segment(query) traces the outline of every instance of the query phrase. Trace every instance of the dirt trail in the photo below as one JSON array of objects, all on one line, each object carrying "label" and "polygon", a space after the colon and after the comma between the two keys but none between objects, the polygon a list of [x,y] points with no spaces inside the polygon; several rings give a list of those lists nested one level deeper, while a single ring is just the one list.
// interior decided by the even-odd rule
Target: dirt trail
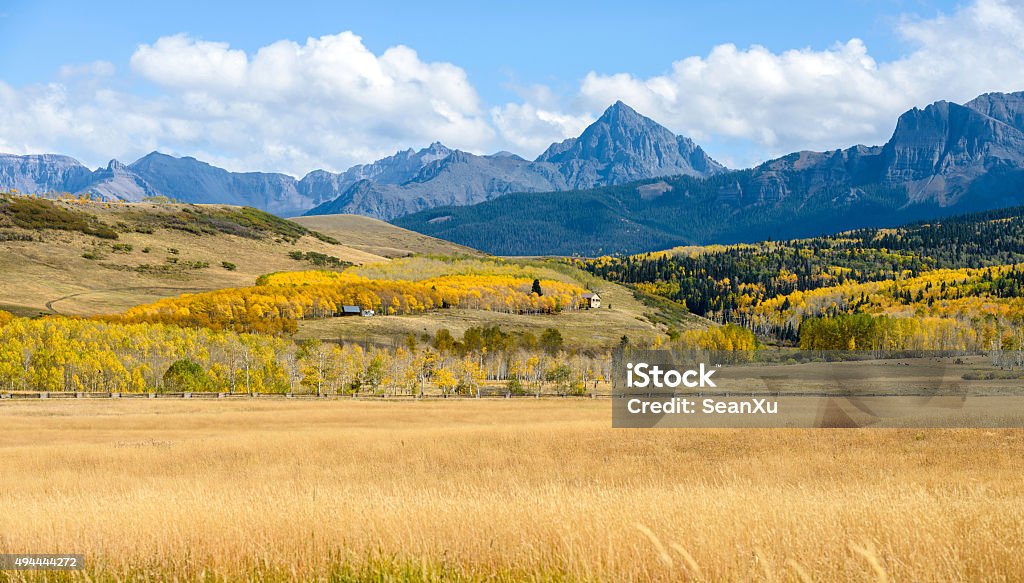
[{"label": "dirt trail", "polygon": [[215,288],[192,288],[168,286],[139,286],[133,287],[112,288],[99,290],[92,290],[66,295],[49,301],[45,303],[46,310],[56,315],[66,315],[54,308],[54,304],[73,298],[91,294],[112,292],[135,291],[160,290],[164,291],[169,290],[173,290],[182,293],[189,293],[209,291]]}]

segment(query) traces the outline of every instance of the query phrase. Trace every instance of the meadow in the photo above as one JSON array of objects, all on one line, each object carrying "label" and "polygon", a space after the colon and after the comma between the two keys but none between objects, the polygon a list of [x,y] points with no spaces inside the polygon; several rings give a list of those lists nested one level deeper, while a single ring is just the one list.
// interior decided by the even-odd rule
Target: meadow
[{"label": "meadow", "polygon": [[304,401],[6,401],[0,409],[0,552],[80,552],[86,554],[87,571],[68,573],[0,571],[0,580],[122,580],[549,581],[835,581],[1014,581],[1024,578],[1024,431],[1003,430],[612,430],[607,400],[480,400],[434,402]]}]

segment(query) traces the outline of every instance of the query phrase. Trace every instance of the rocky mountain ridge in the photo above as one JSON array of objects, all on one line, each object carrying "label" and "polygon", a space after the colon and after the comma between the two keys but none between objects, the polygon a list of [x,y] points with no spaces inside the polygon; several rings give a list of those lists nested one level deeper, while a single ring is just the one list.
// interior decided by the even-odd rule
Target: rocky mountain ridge
[{"label": "rocky mountain ridge", "polygon": [[472,204],[514,192],[560,191],[666,175],[706,176],[725,170],[686,137],[678,136],[618,101],[578,138],[553,146],[535,162],[505,151],[483,156],[449,148],[438,142],[418,151],[407,149],[369,164],[356,165],[339,174],[318,169],[299,179],[280,173],[230,172],[190,157],[177,158],[155,151],[128,165],[113,159],[105,168],[90,170],[67,156],[0,156],[0,188],[13,188],[25,192],[86,192],[112,199],[137,201],[149,196],[161,195],[189,203],[217,203],[252,206],[281,215],[351,213],[389,219],[436,206]]}]

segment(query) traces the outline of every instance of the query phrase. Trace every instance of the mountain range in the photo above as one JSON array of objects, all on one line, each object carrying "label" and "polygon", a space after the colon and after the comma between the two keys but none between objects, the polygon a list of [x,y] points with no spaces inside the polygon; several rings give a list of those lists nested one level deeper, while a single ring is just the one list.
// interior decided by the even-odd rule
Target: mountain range
[{"label": "mountain range", "polygon": [[799,151],[748,169],[714,174],[706,177],[679,176],[565,193],[536,193],[516,194],[464,208],[437,208],[396,219],[397,225],[497,254],[571,254],[632,253],[687,244],[723,243],[811,236],[852,228],[886,226],[958,213],[1024,204],[1024,93],[989,93],[961,105],[942,101],[901,114],[891,138],[883,146],[859,146],[824,152]]},{"label": "mountain range", "polygon": [[256,172],[244,173],[230,172],[190,157],[179,158],[156,152],[151,153],[128,165],[114,159],[105,167],[92,171],[73,158],[56,155],[37,155],[19,156],[0,154],[0,188],[11,188],[28,193],[68,192],[73,193],[88,193],[112,200],[138,201],[150,196],[164,196],[187,203],[213,203],[251,206],[282,215],[296,215],[318,204],[333,199],[357,182],[372,179],[385,184],[403,182],[413,177],[423,166],[449,155],[451,150],[436,143],[417,152],[410,149],[370,164],[357,165],[342,173],[333,173],[321,170],[314,171],[299,180],[285,174]]},{"label": "mountain range", "polygon": [[507,152],[480,156],[435,143],[418,151],[410,149],[339,173],[317,170],[300,179],[277,173],[232,173],[190,157],[178,158],[155,152],[127,165],[115,160],[93,171],[66,155],[0,156],[0,187],[29,192],[89,192],[111,199],[136,200],[160,194],[183,202],[249,205],[282,215],[352,213],[390,220],[401,226],[491,252],[507,254],[627,253],[675,245],[817,235],[843,228],[885,225],[961,212],[1024,204],[1024,92],[985,94],[963,104],[941,101],[901,114],[891,137],[883,146],[856,146],[824,152],[799,151],[745,170],[727,170],[686,137],[678,135],[618,101],[577,137],[554,144],[532,161]]},{"label": "mountain range", "polygon": [[154,152],[128,165],[114,159],[104,168],[91,170],[72,158],[58,155],[0,156],[0,187],[35,193],[57,192],[90,193],[111,199],[137,201],[158,194],[189,203],[216,203],[252,206],[281,215],[353,213],[389,220],[415,211],[448,205],[469,205],[514,192],[565,191],[668,175],[708,176],[726,171],[698,146],[617,101],[578,137],[554,144],[533,162],[507,152],[483,156],[449,148],[438,142],[418,151],[409,149],[369,164],[357,165],[339,174],[317,169],[300,179],[277,173],[233,173],[190,157],[178,158]]}]

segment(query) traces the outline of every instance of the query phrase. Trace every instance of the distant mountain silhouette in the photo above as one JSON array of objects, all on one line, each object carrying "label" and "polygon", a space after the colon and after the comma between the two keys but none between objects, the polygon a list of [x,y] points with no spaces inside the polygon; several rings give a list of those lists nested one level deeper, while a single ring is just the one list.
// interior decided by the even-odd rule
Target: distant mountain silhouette
[{"label": "distant mountain silhouette", "polygon": [[[696,178],[683,176],[560,194],[514,195],[471,207],[436,209],[397,219],[395,224],[488,251],[509,254],[628,253],[682,244],[745,241],[768,238],[808,236],[863,226],[881,226],[975,210],[984,210],[1024,204],[1024,93],[988,93],[962,105],[942,101],[901,114],[891,139],[884,146],[856,146],[843,150],[793,153],[749,169]],[[577,145],[571,139],[542,156],[553,159]],[[515,225],[505,230],[495,226],[500,220]]]}]

